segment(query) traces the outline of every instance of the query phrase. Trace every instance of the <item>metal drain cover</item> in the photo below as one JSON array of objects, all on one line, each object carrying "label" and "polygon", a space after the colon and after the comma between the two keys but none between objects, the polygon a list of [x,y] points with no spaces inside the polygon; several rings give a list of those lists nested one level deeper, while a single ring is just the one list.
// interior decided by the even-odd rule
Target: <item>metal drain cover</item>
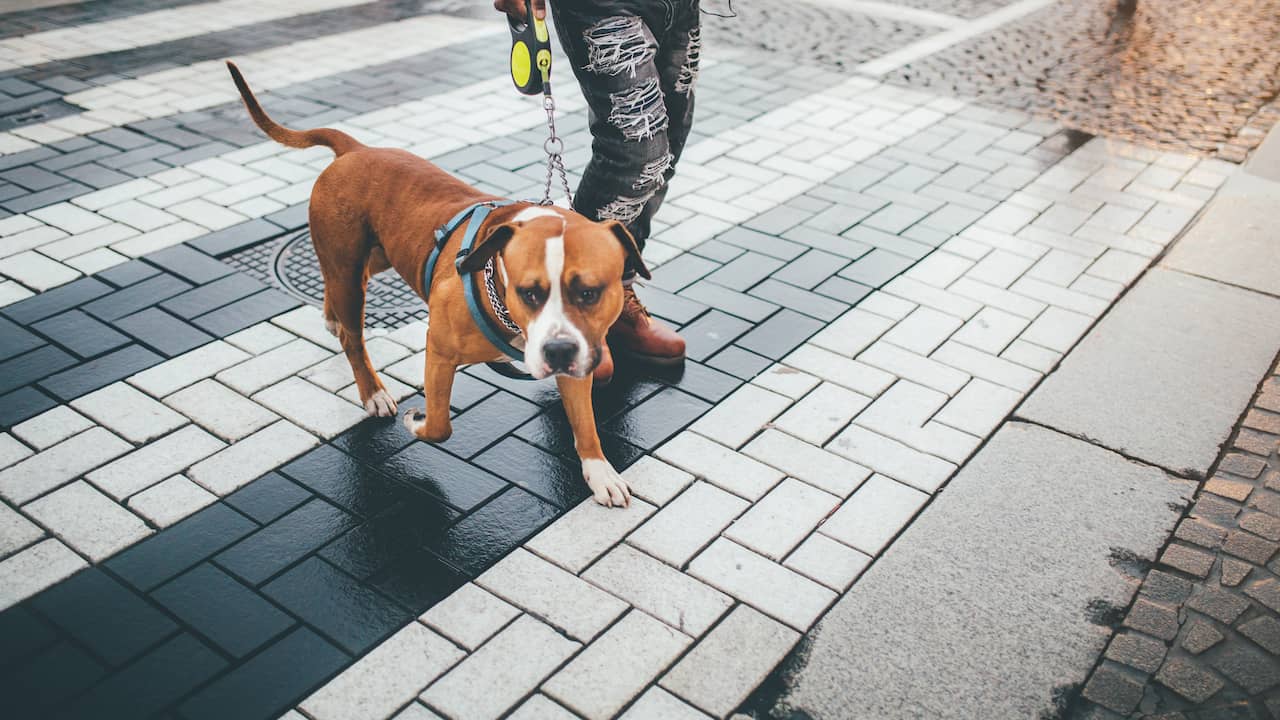
[{"label": "metal drain cover", "polygon": [[[308,228],[272,241],[249,248],[224,259],[235,267],[265,282],[271,283],[312,306],[323,305],[324,283]],[[371,277],[366,291],[365,325],[369,327],[393,329],[427,317],[427,307],[393,270]]]}]

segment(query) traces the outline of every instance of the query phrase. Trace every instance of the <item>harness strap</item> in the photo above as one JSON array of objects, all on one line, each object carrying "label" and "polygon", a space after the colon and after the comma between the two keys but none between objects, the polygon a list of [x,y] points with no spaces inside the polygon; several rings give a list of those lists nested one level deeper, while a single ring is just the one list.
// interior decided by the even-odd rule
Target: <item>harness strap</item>
[{"label": "harness strap", "polygon": [[[458,213],[445,225],[435,231],[436,244],[425,263],[423,280],[424,296],[429,295],[431,281],[445,241],[465,221],[467,226],[455,260],[455,266],[459,266],[459,274],[462,275],[461,264],[473,249],[480,228],[493,209],[513,204],[509,199],[476,203],[465,208]],[[505,355],[521,362],[525,355],[504,338],[482,307],[480,300],[479,281],[477,274],[472,274],[469,282],[463,277],[464,297],[470,314],[477,327],[486,338]]]}]

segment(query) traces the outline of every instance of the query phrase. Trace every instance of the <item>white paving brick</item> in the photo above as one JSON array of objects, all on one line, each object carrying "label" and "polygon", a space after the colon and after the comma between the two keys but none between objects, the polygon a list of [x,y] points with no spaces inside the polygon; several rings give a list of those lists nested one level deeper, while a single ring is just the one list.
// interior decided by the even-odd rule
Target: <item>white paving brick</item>
[{"label": "white paving brick", "polygon": [[1062,358],[1062,354],[1041,346],[1021,340],[1015,340],[1001,356],[1002,358],[1045,374],[1051,372]]},{"label": "white paving brick", "polygon": [[1091,275],[1123,284],[1127,284],[1136,279],[1149,264],[1150,260],[1139,255],[1112,248],[1108,250],[1093,263],[1086,272]]},{"label": "white paving brick", "polygon": [[987,255],[966,273],[966,277],[1001,288],[1007,288],[1033,265],[1035,260],[1006,250],[996,249]]},{"label": "white paving brick", "polygon": [[[68,406],[60,405],[15,426],[10,430],[13,434],[39,450],[45,449],[92,426],[93,422],[76,412]],[[0,460],[0,467],[6,465]]]},{"label": "white paving brick", "polygon": [[823,519],[840,505],[841,498],[794,479],[787,478],[740,517],[725,531],[724,536],[766,557],[779,561],[794,549]]},{"label": "white paving brick", "polygon": [[866,363],[880,368],[892,374],[950,395],[958,391],[969,379],[966,374],[952,367],[881,341],[874,344],[862,353],[858,359]]},{"label": "white paving brick", "polygon": [[584,578],[680,631],[695,637],[703,633],[732,606],[732,599],[715,589],[623,543],[615,548],[585,572]]},{"label": "white paving brick", "polygon": [[734,449],[739,448],[759,432],[762,428],[791,404],[790,398],[747,383],[722,400],[691,426],[694,431]]},{"label": "white paving brick", "polygon": [[24,506],[24,511],[70,546],[97,563],[151,534],[151,530],[136,516],[84,481],[77,481]]},{"label": "white paving brick", "polygon": [[992,354],[1000,354],[1028,325],[1025,318],[991,307],[984,307],[951,338],[955,341]]},{"label": "white paving brick", "polygon": [[[419,702],[414,702],[406,707],[394,716],[393,720],[443,720],[443,718],[423,705]],[[297,718],[282,717],[280,720],[306,720],[306,718],[299,713]]]},{"label": "white paving brick", "polygon": [[875,475],[821,527],[820,532],[872,556],[877,555],[886,545],[909,521],[928,499],[927,495],[882,475]]},{"label": "white paving brick", "polygon": [[518,548],[476,579],[477,584],[513,604],[563,630],[573,639],[588,642],[626,610],[626,604],[575,576],[522,548]]},{"label": "white paving brick", "polygon": [[773,422],[774,426],[811,444],[821,446],[845,426],[871,402],[871,398],[831,383],[824,382]]},{"label": "white paving brick", "polygon": [[630,536],[627,542],[676,567],[682,567],[699,551],[713,540],[751,504],[739,497],[705,482],[697,482],[671,502]]},{"label": "white paving brick", "polygon": [[867,311],[859,307],[849,311],[828,325],[809,341],[813,344],[846,357],[854,357],[895,325],[893,320]]},{"label": "white paving brick", "polygon": [[936,422],[953,427],[979,437],[985,437],[995,430],[1021,400],[1021,394],[975,377],[933,417]]},{"label": "white paving brick", "polygon": [[5,557],[29,545],[44,536],[43,530],[34,524],[18,511],[12,509],[6,504],[0,502],[0,558]]},{"label": "white paving brick", "polygon": [[99,214],[89,211],[67,202],[63,202],[30,211],[28,215],[71,234],[82,233],[106,224],[110,221]]},{"label": "white paving brick", "polygon": [[505,720],[577,720],[578,716],[544,695],[539,694],[531,697],[507,716]]},{"label": "white paving brick", "polygon": [[835,438],[826,448],[830,450],[900,481],[929,492],[936,490],[956,469],[955,465],[940,458],[914,449],[902,443],[860,426],[851,426]]},{"label": "white paving brick", "polygon": [[525,544],[526,548],[572,573],[580,573],[584,568],[643,522],[655,511],[654,506],[635,496],[626,508],[606,508],[594,502],[581,502]]},{"label": "white paving brick", "polygon": [[450,642],[418,623],[411,623],[384,642],[299,704],[314,720],[384,720],[407,702],[411,701],[430,683],[461,659],[465,654]]},{"label": "white paving brick", "polygon": [[226,337],[225,341],[252,355],[259,355],[293,340],[296,336],[269,322],[262,322]]},{"label": "white paving brick", "polygon": [[844,592],[871,562],[871,557],[820,533],[814,533],[793,552],[784,562],[785,566],[821,583],[838,592]]},{"label": "white paving brick", "polygon": [[421,700],[446,716],[482,719],[499,717],[537,686],[581,646],[563,637],[550,627],[527,615],[523,615],[484,645],[462,661],[421,695]]},{"label": "white paving brick", "polygon": [[905,318],[897,323],[882,336],[883,341],[921,355],[928,355],[963,325],[963,321],[951,315],[926,307],[918,307]]},{"label": "white paving brick", "polygon": [[171,476],[181,472],[195,463],[223,449],[226,444],[198,427],[188,426],[150,443],[88,474],[87,479],[97,487],[118,500],[122,500]]},{"label": "white paving brick", "polygon": [[659,458],[684,469],[726,490],[753,501],[761,497],[782,478],[782,473],[754,460],[692,432],[687,431],[678,435],[654,451]]},{"label": "white paving brick", "polygon": [[751,383],[792,399],[797,400],[805,395],[821,382],[818,378],[780,363],[772,366],[764,372],[752,379]]},{"label": "white paving brick", "polygon": [[869,469],[778,430],[770,429],[761,434],[743,449],[744,453],[776,468],[811,485],[844,498],[852,493],[871,473]]},{"label": "white paving brick", "polygon": [[1094,320],[1084,315],[1055,307],[1049,307],[1020,335],[1021,339],[1065,354],[1089,328]]},{"label": "white paving brick", "polygon": [[474,584],[467,584],[425,612],[420,620],[468,650],[475,650],[519,614],[521,610]]},{"label": "white paving brick", "polygon": [[978,303],[952,292],[934,287],[900,275],[883,288],[884,292],[923,306],[927,306],[945,313],[951,314],[965,321],[982,308]]},{"label": "white paving brick", "polygon": [[801,631],[807,630],[836,597],[834,592],[726,538],[720,538],[690,563],[688,573],[781,621]]},{"label": "white paving brick", "polygon": [[632,489],[633,496],[642,498],[658,506],[664,505],[677,495],[695,479],[693,475],[646,454],[621,473]]},{"label": "white paving brick", "polygon": [[955,342],[948,342],[938,349],[932,356],[934,360],[960,369],[973,376],[1023,392],[1029,391],[1041,379],[1041,374],[998,357]]},{"label": "white paving brick", "polygon": [[931,421],[932,416],[947,402],[948,397],[942,393],[901,379],[855,419],[856,424],[919,450],[958,464],[968,457],[980,442],[980,438]]},{"label": "white paving brick", "polygon": [[806,344],[794,351],[783,360],[785,364],[790,365],[828,381],[869,396],[876,396],[892,383],[895,376],[860,361],[850,359],[812,345]]},{"label": "white paving brick", "polygon": [[128,378],[129,383],[155,397],[163,397],[249,358],[248,354],[234,346],[219,340],[183,354]]},{"label": "white paving brick", "polygon": [[293,375],[299,371],[329,357],[329,353],[320,347],[303,339],[298,339],[216,373],[216,379],[245,395],[249,395]]},{"label": "white paving brick", "polygon": [[632,610],[543,685],[544,692],[590,720],[605,720],[614,716],[660,674],[692,643],[692,639],[638,610]]},{"label": "white paving brick", "polygon": [[273,318],[271,322],[293,333],[333,352],[341,352],[342,348],[337,339],[329,333],[325,326],[323,316],[319,308],[309,305],[305,305]]},{"label": "white paving brick", "polygon": [[621,716],[622,720],[705,720],[709,716],[693,707],[660,687],[655,686],[648,690]]},{"label": "white paving brick", "polygon": [[217,495],[224,496],[318,444],[318,439],[288,422],[282,420],[236,443],[193,466],[189,473],[190,478]]},{"label": "white paving brick", "polygon": [[0,469],[8,467],[32,455],[33,451],[28,447],[7,433],[0,433]]},{"label": "white paving brick", "polygon": [[128,504],[131,509],[158,527],[164,528],[215,502],[218,498],[180,474],[169,478],[129,498]]},{"label": "white paving brick", "polygon": [[38,291],[43,291],[71,281],[82,275],[79,271],[34,251],[25,251],[0,260],[0,273]]},{"label": "white paving brick", "polygon": [[45,492],[64,484],[92,469],[130,450],[130,445],[103,428],[94,427],[26,459],[0,472],[0,495],[16,504],[23,504]]},{"label": "white paving brick", "polygon": [[71,403],[77,409],[117,434],[135,443],[144,443],[171,431],[187,423],[186,418],[123,382],[117,382],[76,400]]},{"label": "white paving brick", "polygon": [[84,559],[70,550],[61,542],[53,538],[49,538],[0,562],[0,610],[6,609],[88,566]]},{"label": "white paving brick", "polygon": [[366,417],[365,410],[300,378],[290,377],[252,396],[253,400],[273,410],[292,422],[325,438],[332,438]]},{"label": "white paving brick", "polygon": [[[800,634],[745,605],[741,605],[692,649],[660,682],[662,687],[716,717],[726,717],[736,709],[786,655],[800,638]],[[686,717],[672,712],[670,717]]]},{"label": "white paving brick", "polygon": [[278,416],[266,408],[244,397],[213,379],[205,379],[165,398],[164,403],[228,442],[238,440],[278,420]]}]

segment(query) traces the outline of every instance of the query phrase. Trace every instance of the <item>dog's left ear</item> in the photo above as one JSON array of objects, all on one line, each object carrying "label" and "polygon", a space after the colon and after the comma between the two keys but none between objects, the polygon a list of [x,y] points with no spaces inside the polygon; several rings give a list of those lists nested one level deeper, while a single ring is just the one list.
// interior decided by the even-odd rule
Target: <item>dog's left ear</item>
[{"label": "dog's left ear", "polygon": [[642,258],[637,244],[633,236],[622,222],[615,220],[610,220],[605,223],[618,240],[624,249],[632,266],[643,279],[651,279],[651,275]]},{"label": "dog's left ear", "polygon": [[459,259],[456,264],[459,274],[469,274],[482,270],[489,259],[502,250],[515,234],[516,226],[509,223],[504,223],[493,228],[472,248],[471,252]]}]

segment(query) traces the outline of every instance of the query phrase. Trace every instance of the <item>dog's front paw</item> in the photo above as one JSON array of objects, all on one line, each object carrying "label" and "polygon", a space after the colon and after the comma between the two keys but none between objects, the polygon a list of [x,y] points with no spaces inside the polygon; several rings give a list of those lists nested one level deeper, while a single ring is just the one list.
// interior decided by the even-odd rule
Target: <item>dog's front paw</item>
[{"label": "dog's front paw", "polygon": [[369,416],[376,417],[394,417],[397,412],[397,405],[395,401],[385,389],[380,389],[368,399],[363,402],[364,408]]},{"label": "dog's front paw", "polygon": [[582,459],[582,471],[584,479],[592,491],[594,500],[601,505],[608,507],[624,507],[629,505],[631,494],[627,483],[606,459]]},{"label": "dog's front paw", "polygon": [[452,428],[447,418],[442,428],[432,428],[423,409],[410,410],[404,415],[403,422],[406,428],[414,435],[420,439],[429,442],[442,442],[448,439],[452,433]]}]

